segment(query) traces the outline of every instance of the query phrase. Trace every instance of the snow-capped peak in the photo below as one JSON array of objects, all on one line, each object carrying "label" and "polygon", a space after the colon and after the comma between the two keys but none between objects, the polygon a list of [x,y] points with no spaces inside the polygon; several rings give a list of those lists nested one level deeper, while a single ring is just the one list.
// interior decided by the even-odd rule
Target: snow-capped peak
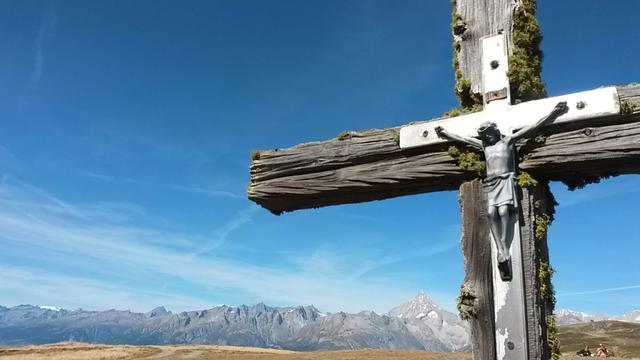
[{"label": "snow-capped peak", "polygon": [[425,292],[421,291],[412,299],[390,310],[388,314],[395,317],[402,318],[422,319],[423,318],[436,319],[434,318],[442,317],[441,313],[446,312],[440,308],[437,304],[435,304]]},{"label": "snow-capped peak", "polygon": [[53,306],[38,306],[39,308],[47,310],[55,311],[59,311],[63,310],[62,308]]},{"label": "snow-capped peak", "polygon": [[425,304],[434,305],[433,301],[430,298],[424,291],[420,291],[412,301],[413,302],[420,304]]}]

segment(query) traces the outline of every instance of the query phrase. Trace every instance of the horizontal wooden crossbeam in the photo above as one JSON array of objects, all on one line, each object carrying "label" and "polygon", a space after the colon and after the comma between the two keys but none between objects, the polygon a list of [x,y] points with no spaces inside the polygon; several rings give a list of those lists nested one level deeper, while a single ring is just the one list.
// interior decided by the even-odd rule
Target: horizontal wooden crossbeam
[{"label": "horizontal wooden crossbeam", "polygon": [[[427,192],[457,189],[461,183],[477,176],[476,171],[460,169],[447,150],[449,144],[399,149],[399,127],[352,132],[326,141],[307,143],[284,149],[267,150],[254,153],[251,168],[251,180],[248,190],[248,198],[276,214],[301,209],[349,203],[356,203]],[[551,125],[543,130],[547,141],[530,148],[528,143],[521,153],[520,168],[541,179],[556,180],[579,184],[582,180],[621,174],[640,173],[640,84],[617,87],[622,114],[598,118],[574,124]]]}]

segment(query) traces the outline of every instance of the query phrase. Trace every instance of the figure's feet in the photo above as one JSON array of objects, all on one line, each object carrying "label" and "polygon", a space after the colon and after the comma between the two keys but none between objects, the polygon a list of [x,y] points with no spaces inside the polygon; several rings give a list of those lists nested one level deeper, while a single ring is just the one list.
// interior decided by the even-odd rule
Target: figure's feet
[{"label": "figure's feet", "polygon": [[509,261],[510,257],[509,255],[502,252],[498,252],[497,259],[499,264],[505,263]]},{"label": "figure's feet", "polygon": [[500,275],[502,281],[511,281],[512,279],[512,272],[510,259],[507,259],[507,261],[501,262],[498,264],[498,268]]}]

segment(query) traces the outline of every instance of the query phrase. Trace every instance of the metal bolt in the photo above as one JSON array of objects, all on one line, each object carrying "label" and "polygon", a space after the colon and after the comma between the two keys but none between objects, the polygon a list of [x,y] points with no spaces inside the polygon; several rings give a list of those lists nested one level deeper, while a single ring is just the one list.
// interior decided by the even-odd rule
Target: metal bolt
[{"label": "metal bolt", "polygon": [[585,102],[581,101],[578,101],[576,104],[576,108],[579,109],[584,109],[586,106]]},{"label": "metal bolt", "polygon": [[424,138],[428,137],[429,132],[428,130],[424,130],[422,134],[422,135]]},{"label": "metal bolt", "polygon": [[513,341],[508,341],[507,343],[507,347],[509,350],[513,350],[515,349],[515,345]]},{"label": "metal bolt", "polygon": [[492,60],[490,63],[491,68],[494,69],[498,68],[499,64],[500,63],[496,60]]},{"label": "metal bolt", "polygon": [[594,129],[590,128],[586,128],[583,130],[583,134],[590,137],[595,135],[595,133]]}]

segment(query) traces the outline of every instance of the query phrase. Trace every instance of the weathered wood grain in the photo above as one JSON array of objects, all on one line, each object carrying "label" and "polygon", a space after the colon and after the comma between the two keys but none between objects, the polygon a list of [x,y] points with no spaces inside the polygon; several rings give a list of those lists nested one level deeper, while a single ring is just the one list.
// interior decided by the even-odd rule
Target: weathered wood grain
[{"label": "weathered wood grain", "polygon": [[495,359],[494,319],[491,248],[489,237],[489,226],[486,215],[486,201],[480,180],[474,180],[461,184],[459,193],[462,218],[462,230],[461,241],[465,271],[465,276],[460,294],[464,294],[459,306],[464,314],[468,317],[470,328],[473,357],[475,359]]},{"label": "weathered wood grain", "polygon": [[548,315],[552,315],[553,310],[542,297],[539,273],[541,261],[548,263],[549,259],[546,233],[542,237],[536,238],[536,214],[553,214],[554,200],[547,183],[541,183],[538,187],[522,189],[520,196],[520,226],[523,268],[523,275],[525,287],[525,306],[527,321],[527,328],[529,355],[529,359],[550,359],[550,351],[548,337],[548,328],[546,320]]},{"label": "weathered wood grain", "polygon": [[[308,143],[285,149],[261,151],[251,165],[251,181],[248,191],[249,198],[274,213],[339,204],[362,202],[433,191],[456,190],[462,182],[476,177],[476,172],[461,170],[442,146],[400,150],[397,141],[397,128],[352,132],[342,137],[320,142]],[[640,84],[618,88],[620,99],[624,106],[624,114],[604,119],[595,119],[587,124],[595,124],[587,129],[557,128],[550,127],[544,131],[550,134],[544,144],[523,155],[525,159],[520,164],[521,168],[544,179],[557,180],[568,180],[588,174],[612,175],[640,172]]]},{"label": "weathered wood grain", "polygon": [[495,0],[491,1],[481,0],[466,0],[464,1],[456,1],[456,11],[464,22],[466,30],[458,35],[454,34],[454,41],[459,42],[459,49],[457,56],[459,68],[464,78],[471,82],[471,90],[475,93],[483,93],[482,84],[482,69],[480,65],[481,53],[480,39],[485,36],[503,31],[506,36],[508,50],[513,47],[512,37],[513,17],[516,8],[521,5],[522,0]]}]

